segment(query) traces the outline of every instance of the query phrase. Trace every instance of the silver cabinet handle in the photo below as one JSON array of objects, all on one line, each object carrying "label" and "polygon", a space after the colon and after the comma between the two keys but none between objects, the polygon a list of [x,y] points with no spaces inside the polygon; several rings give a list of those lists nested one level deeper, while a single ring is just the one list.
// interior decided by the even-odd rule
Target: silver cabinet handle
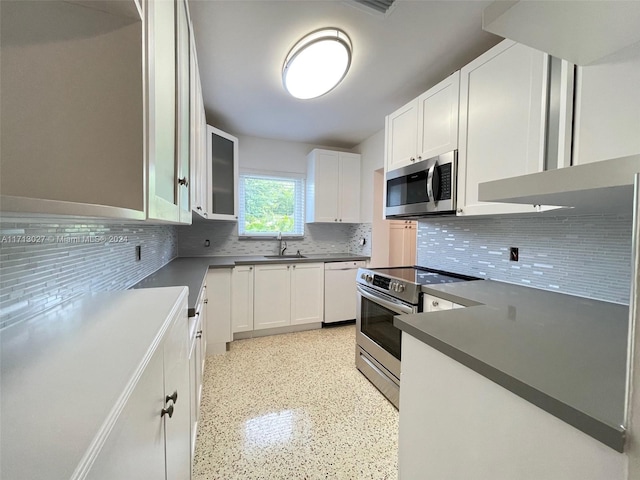
[{"label": "silver cabinet handle", "polygon": [[410,157],[410,161],[413,162],[415,162],[415,158],[414,157]]},{"label": "silver cabinet handle", "polygon": [[189,183],[186,177],[183,177],[178,179],[178,184],[180,185],[184,185],[186,187],[190,186],[189,185]]},{"label": "silver cabinet handle", "polygon": [[422,158],[419,154],[418,157],[417,157],[419,161],[423,159]]},{"label": "silver cabinet handle", "polygon": [[296,265],[293,265],[293,269],[297,268],[296,267]]},{"label": "silver cabinet handle", "polygon": [[253,268],[254,267],[249,267],[249,270],[252,270]]},{"label": "silver cabinet handle", "polygon": [[460,209],[457,209],[457,213],[463,213],[463,209],[462,208],[458,208]]},{"label": "silver cabinet handle", "polygon": [[337,217],[335,220],[334,218],[334,222],[337,222],[338,221]]},{"label": "silver cabinet handle", "polygon": [[432,300],[432,306],[437,307],[439,304],[439,302],[434,300],[433,302]]}]

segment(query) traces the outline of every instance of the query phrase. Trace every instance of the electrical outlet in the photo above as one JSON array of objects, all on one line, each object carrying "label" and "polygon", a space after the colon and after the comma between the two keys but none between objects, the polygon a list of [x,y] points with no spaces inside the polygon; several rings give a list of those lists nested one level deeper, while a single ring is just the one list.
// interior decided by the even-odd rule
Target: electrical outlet
[{"label": "electrical outlet", "polygon": [[136,254],[136,261],[140,261],[141,259],[141,247],[142,246],[138,245],[135,250]]},{"label": "electrical outlet", "polygon": [[510,261],[518,262],[519,260],[519,248],[517,247],[510,247]]},{"label": "electrical outlet", "polygon": [[208,248],[209,246],[210,248],[210,240],[208,239],[207,238],[204,242],[204,247]]}]

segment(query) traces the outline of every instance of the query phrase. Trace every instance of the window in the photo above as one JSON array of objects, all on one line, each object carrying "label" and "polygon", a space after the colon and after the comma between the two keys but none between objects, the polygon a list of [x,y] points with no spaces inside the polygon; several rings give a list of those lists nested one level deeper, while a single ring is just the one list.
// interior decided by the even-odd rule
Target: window
[{"label": "window", "polygon": [[239,235],[247,237],[262,236],[274,237],[280,232],[285,236],[304,236],[304,220],[303,216],[304,204],[304,179],[300,176],[282,174],[274,175],[243,172],[239,176],[239,218],[238,231]]}]

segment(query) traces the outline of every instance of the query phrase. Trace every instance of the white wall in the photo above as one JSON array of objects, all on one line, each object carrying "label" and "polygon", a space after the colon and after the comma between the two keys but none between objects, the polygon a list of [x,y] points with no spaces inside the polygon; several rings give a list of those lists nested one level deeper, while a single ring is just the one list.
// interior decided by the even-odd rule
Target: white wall
[{"label": "white wall", "polygon": [[328,150],[350,151],[347,149],[338,149],[319,145],[268,139],[256,137],[239,135],[239,164],[240,170],[245,169],[260,170],[306,174],[307,163],[306,156],[310,152],[315,148],[320,148]]},{"label": "white wall", "polygon": [[373,183],[374,171],[384,167],[384,129],[382,129],[371,136],[355,147],[354,152],[361,154],[361,223],[371,223],[373,219]]}]

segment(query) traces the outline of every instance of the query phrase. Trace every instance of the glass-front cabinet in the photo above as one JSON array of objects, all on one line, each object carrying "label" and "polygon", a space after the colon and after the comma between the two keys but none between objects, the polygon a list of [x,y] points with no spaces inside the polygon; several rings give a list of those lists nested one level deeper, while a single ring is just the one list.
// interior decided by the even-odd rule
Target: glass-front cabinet
[{"label": "glass-front cabinet", "polygon": [[237,220],[238,204],[237,186],[238,182],[238,139],[230,134],[211,126],[207,126],[207,138],[208,170],[210,188],[208,202],[208,218],[220,220]]}]

